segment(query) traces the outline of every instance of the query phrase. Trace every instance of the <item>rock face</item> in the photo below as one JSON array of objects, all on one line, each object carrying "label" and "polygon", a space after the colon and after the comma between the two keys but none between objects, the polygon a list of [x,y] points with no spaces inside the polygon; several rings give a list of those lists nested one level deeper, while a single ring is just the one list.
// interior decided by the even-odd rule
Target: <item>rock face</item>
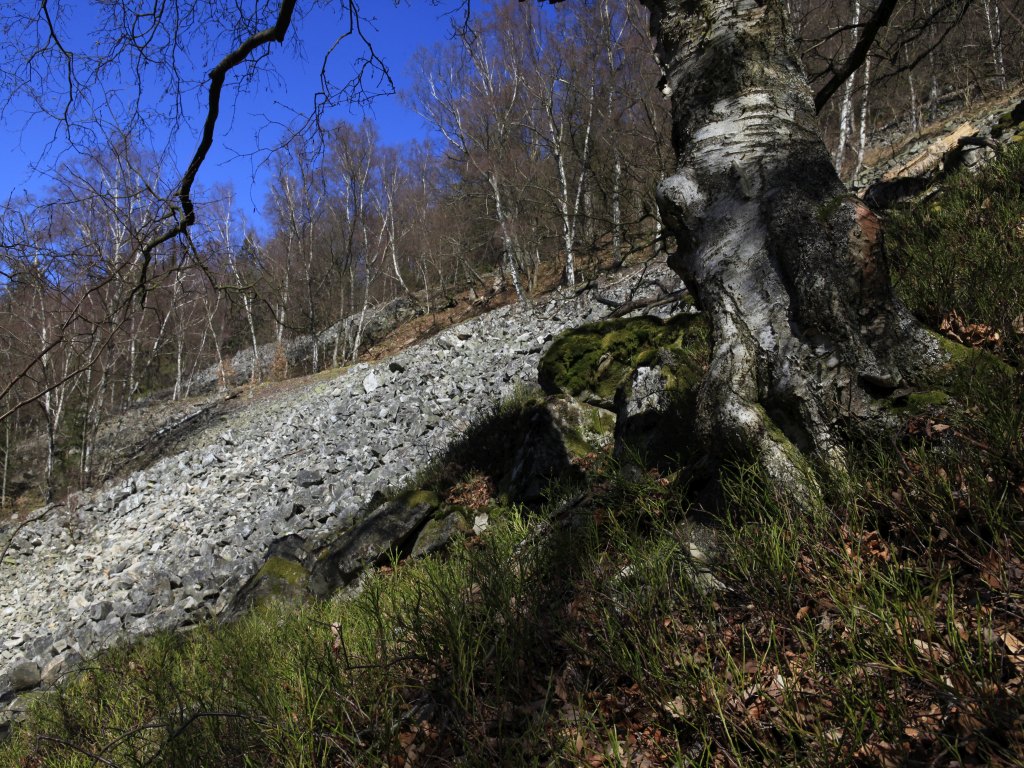
[{"label": "rock face", "polygon": [[376,344],[401,323],[422,313],[423,309],[408,297],[399,297],[376,307],[368,308],[365,314],[359,313],[345,318],[316,336],[304,335],[285,341],[279,346],[275,343],[258,346],[255,357],[252,348],[241,349],[230,358],[229,381],[223,382],[226,371],[215,365],[197,374],[190,387],[190,393],[199,394],[213,390],[222,383],[233,385],[245,384],[253,378],[265,379],[275,366],[284,362],[291,372],[309,372],[315,352],[321,362],[320,367],[334,359],[350,359],[358,343],[358,353]]},{"label": "rock face", "polygon": [[[121,640],[158,629],[186,627],[223,612],[238,598],[238,591],[264,564],[273,542],[275,563],[265,572],[267,589],[308,589],[291,577],[313,542],[327,540],[361,522],[355,518],[379,492],[403,487],[432,458],[518,385],[536,383],[538,357],[551,339],[564,329],[601,318],[609,309],[592,299],[600,286],[587,293],[558,295],[534,307],[506,306],[445,332],[378,365],[356,364],[333,380],[273,397],[210,426],[180,454],[162,459],[118,485],[76,498],[71,508],[61,505],[35,511],[43,517],[14,533],[14,525],[0,531],[0,544],[15,536],[0,569],[0,723],[14,687],[39,676],[54,681],[73,663]],[[334,553],[333,572],[317,571],[324,580],[343,583],[352,561],[370,558],[371,542],[350,538],[350,551]],[[405,523],[418,531],[432,515],[426,507],[413,507]]]}]

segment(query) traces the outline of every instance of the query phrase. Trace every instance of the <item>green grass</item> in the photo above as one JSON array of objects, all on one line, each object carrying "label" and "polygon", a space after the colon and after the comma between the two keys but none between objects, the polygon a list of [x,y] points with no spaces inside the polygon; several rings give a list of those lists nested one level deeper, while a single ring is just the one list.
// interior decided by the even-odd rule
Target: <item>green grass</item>
[{"label": "green grass", "polygon": [[832,482],[828,496],[812,514],[785,506],[755,469],[735,467],[724,482],[727,510],[709,531],[688,520],[685,490],[657,473],[624,476],[605,461],[590,467],[588,491],[531,516],[510,507],[482,537],[462,540],[444,556],[399,564],[374,574],[356,597],[295,608],[272,603],[231,624],[207,624],[183,635],[162,635],[101,655],[67,685],[37,702],[30,725],[0,750],[2,765],[228,765],[311,766],[418,765],[951,765],[1015,765],[1024,751],[1020,679],[1024,671],[1024,598],[1020,493],[1006,488],[1008,464],[987,460],[971,443],[957,444],[955,428],[929,436],[907,433],[897,446],[864,446],[849,476]]},{"label": "green grass", "polygon": [[948,179],[934,198],[893,211],[886,221],[886,233],[898,289],[914,313],[928,325],[937,328],[946,320],[966,342],[987,343],[990,347],[1003,348],[1015,365],[1024,355],[1024,145],[1013,144],[1002,150],[1000,161],[992,163],[978,173],[960,172]]}]

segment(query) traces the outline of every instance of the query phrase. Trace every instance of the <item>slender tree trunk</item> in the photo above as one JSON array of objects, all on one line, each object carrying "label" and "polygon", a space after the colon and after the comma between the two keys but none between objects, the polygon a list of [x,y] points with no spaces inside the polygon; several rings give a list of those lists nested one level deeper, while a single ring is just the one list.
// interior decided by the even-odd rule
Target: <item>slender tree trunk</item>
[{"label": "slender tree trunk", "polygon": [[[556,146],[555,155],[560,184],[560,193],[558,201],[559,209],[562,221],[563,239],[565,251],[565,266],[564,270],[566,284],[571,287],[575,285],[575,254],[574,250],[575,228],[569,204],[569,189],[565,158],[560,146]],[[550,125],[553,141],[560,143],[561,136],[556,137],[553,121]]]},{"label": "slender tree trunk", "polygon": [[137,340],[139,336],[139,330],[134,315],[129,328],[128,368],[127,373],[127,386],[125,394],[125,399],[121,407],[126,410],[135,394],[138,387],[138,383],[136,379],[137,357]]},{"label": "slender tree trunk", "polygon": [[499,221],[507,267],[519,302],[524,302],[525,298],[520,281],[514,258],[515,245],[504,208],[499,183],[493,175],[489,175],[488,180],[494,194],[496,215]]},{"label": "slender tree trunk", "polygon": [[[611,205],[612,223],[612,241],[614,264],[621,265],[624,259],[623,252],[623,240],[622,207],[621,203],[623,168],[621,152],[617,143],[619,139],[616,119],[616,99],[623,97],[617,88],[607,86],[606,119],[611,122],[609,136],[613,158],[613,171]],[[614,81],[619,79],[615,53],[619,43],[619,36],[613,28],[613,13],[609,1],[604,0],[599,7],[603,25],[605,63],[607,75]]]},{"label": "slender tree trunk", "polygon": [[82,420],[82,429],[80,437],[79,478],[79,486],[84,489],[87,484],[91,446],[91,438],[94,406],[93,402],[92,389],[93,368],[91,367],[86,370],[84,377],[84,412]]},{"label": "slender tree trunk", "polygon": [[859,122],[859,131],[857,153],[855,166],[851,178],[856,180],[863,166],[867,140],[867,127],[869,112],[870,78],[871,68],[871,60],[869,56],[865,61],[863,72],[863,84],[861,96],[861,104]]},{"label": "slender tree trunk", "polygon": [[0,477],[0,512],[6,509],[7,503],[7,488],[10,464],[11,434],[11,425],[12,419],[6,419],[5,424],[4,457],[3,464],[2,477]]},{"label": "slender tree trunk", "polygon": [[1003,54],[1002,36],[999,15],[998,3],[991,2],[991,0],[984,0],[983,4],[997,86],[1004,91],[1006,87],[1006,76]]},{"label": "slender tree trunk", "polygon": [[920,108],[918,101],[914,79],[912,72],[908,72],[907,76],[908,80],[908,88],[910,100],[911,131],[916,134],[920,132],[921,127]]},{"label": "slender tree trunk", "polygon": [[[841,173],[843,166],[846,147],[850,132],[853,119],[852,115],[853,87],[855,78],[851,76],[847,80],[845,84],[839,119],[839,130],[835,161],[836,169]],[[856,47],[859,37],[859,27],[861,6],[859,0],[853,0],[853,17],[852,24],[854,28],[852,46]]]},{"label": "slender tree trunk", "polygon": [[91,484],[93,465],[95,440],[102,414],[102,404],[105,392],[108,388],[109,370],[108,366],[103,366],[98,384],[96,388],[95,405],[90,411],[90,416],[86,438],[83,442],[82,473],[85,483]]},{"label": "slender tree trunk", "polygon": [[250,340],[253,354],[251,370],[251,383],[255,383],[261,379],[261,362],[259,356],[259,347],[256,332],[253,311],[252,298],[247,293],[243,293],[243,305],[250,334]]},{"label": "slender tree trunk", "polygon": [[665,254],[665,229],[660,205],[654,207],[653,215],[654,227],[654,244],[653,249],[656,258],[659,258]]},{"label": "slender tree trunk", "polygon": [[[408,295],[412,293],[403,279],[399,265],[397,244],[398,240],[397,234],[396,221],[397,212],[394,198],[394,194],[390,188],[386,193],[386,210],[385,214],[387,221],[389,243],[388,248],[391,257],[392,265],[395,275],[404,293]],[[398,186],[398,180],[392,180],[392,184],[396,187]]]},{"label": "slender tree trunk", "polygon": [[878,409],[872,394],[891,391],[939,359],[937,346],[892,295],[877,218],[842,185],[818,131],[812,99],[789,29],[783,0],[659,0],[644,0],[652,12],[652,29],[671,93],[677,169],[659,185],[658,196],[663,218],[679,244],[668,263],[682,276],[709,319],[714,343],[712,358],[698,397],[698,434],[713,456],[754,459],[777,481],[805,489],[802,456],[815,456],[840,466],[843,456],[842,425],[876,418]]},{"label": "slender tree trunk", "polygon": [[182,331],[178,336],[176,340],[175,371],[175,379],[172,396],[172,400],[178,400],[181,396],[183,380],[183,375],[184,359],[183,361],[185,339]]},{"label": "slender tree trunk", "polygon": [[[45,467],[45,500],[48,504],[54,500],[54,477],[56,450],[56,427],[54,423],[53,416],[49,409],[49,403],[45,401],[44,406],[46,421],[47,453]],[[50,400],[48,394],[46,398],[46,401]]]},{"label": "slender tree trunk", "polygon": [[213,308],[208,311],[207,316],[207,322],[214,346],[217,360],[218,378],[219,388],[222,392],[228,390],[231,382],[227,378],[222,342],[214,326],[214,318],[219,302],[220,297],[218,293],[217,301]]}]

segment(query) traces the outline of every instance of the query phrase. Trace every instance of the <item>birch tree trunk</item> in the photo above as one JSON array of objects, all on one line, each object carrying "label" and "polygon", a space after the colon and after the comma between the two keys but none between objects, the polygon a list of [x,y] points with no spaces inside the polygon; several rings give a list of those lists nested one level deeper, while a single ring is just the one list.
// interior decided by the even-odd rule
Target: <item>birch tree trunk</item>
[{"label": "birch tree trunk", "polygon": [[984,0],[983,5],[986,21],[996,82],[1000,90],[1005,90],[1007,85],[1005,67],[1003,57],[1002,34],[1001,29],[998,4],[990,2],[990,0]]},{"label": "birch tree trunk", "polygon": [[525,302],[525,296],[521,284],[516,266],[515,251],[515,243],[511,231],[511,224],[508,219],[502,203],[501,189],[498,181],[493,174],[488,174],[487,178],[492,190],[494,197],[496,216],[499,222],[506,262],[517,298],[520,303]]},{"label": "birch tree trunk", "polygon": [[753,459],[775,480],[805,489],[804,457],[813,456],[840,467],[844,457],[843,426],[877,417],[876,397],[910,380],[940,359],[937,346],[892,294],[877,218],[842,185],[818,130],[811,96],[791,37],[784,0],[643,0],[651,12],[652,31],[671,92],[676,171],[659,185],[658,196],[663,218],[679,244],[668,262],[683,278],[710,320],[714,344],[711,362],[698,396],[698,435],[713,456]]},{"label": "birch tree trunk", "polygon": [[7,487],[10,463],[11,439],[11,424],[14,419],[7,419],[5,422],[5,431],[3,467],[0,473],[0,512],[5,511],[7,506]]},{"label": "birch tree trunk", "polygon": [[863,84],[861,96],[858,141],[855,166],[851,178],[855,181],[859,175],[863,165],[867,143],[867,127],[869,112],[869,102],[871,79],[871,59],[869,56],[865,61],[863,72]]},{"label": "birch tree trunk", "polygon": [[[849,137],[853,119],[852,112],[854,77],[850,76],[845,83],[839,118],[839,129],[837,147],[835,154],[835,165],[838,172],[842,172],[847,141]],[[853,18],[851,26],[853,27],[853,46],[855,47],[858,41],[859,35],[860,11],[861,12],[860,0],[853,0]]]}]

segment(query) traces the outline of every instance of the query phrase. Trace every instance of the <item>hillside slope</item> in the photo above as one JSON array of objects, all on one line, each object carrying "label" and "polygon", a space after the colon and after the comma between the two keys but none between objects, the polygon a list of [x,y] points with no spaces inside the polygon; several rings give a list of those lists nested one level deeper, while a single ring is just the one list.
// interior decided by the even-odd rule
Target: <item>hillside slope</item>
[{"label": "hillside slope", "polygon": [[[533,306],[507,306],[453,328],[377,364],[358,364],[334,378],[253,403],[191,439],[189,448],[130,476],[126,481],[35,512],[25,527],[8,526],[0,541],[12,542],[0,569],[4,598],[0,618],[0,702],[10,701],[15,689],[51,682],[77,660],[127,637],[159,629],[187,626],[221,612],[260,563],[271,541],[293,533],[310,540],[346,528],[374,494],[401,486],[467,426],[517,386],[534,384],[541,349],[561,330],[607,315],[609,308],[594,297],[634,294],[636,285],[653,286],[651,273],[642,270],[613,278],[578,294],[555,292]],[[660,267],[659,282],[678,280]]]}]

